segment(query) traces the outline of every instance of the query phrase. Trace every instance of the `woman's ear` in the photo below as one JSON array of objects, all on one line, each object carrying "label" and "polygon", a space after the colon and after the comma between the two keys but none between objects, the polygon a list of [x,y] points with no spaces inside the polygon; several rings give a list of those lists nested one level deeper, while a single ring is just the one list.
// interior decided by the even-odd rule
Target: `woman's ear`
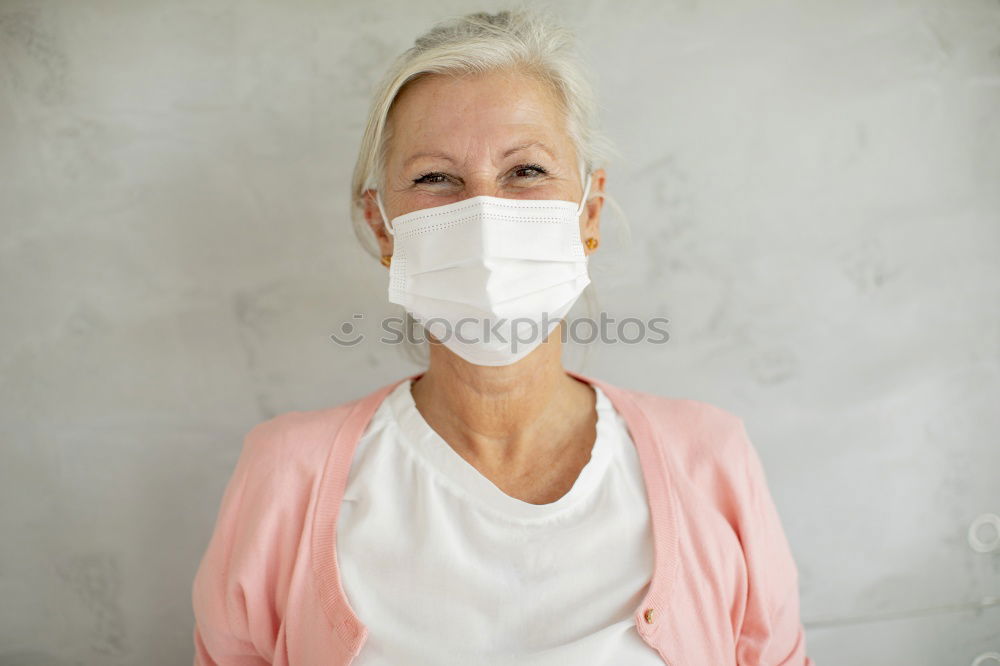
[{"label": "woman's ear", "polygon": [[363,193],[364,213],[365,219],[376,238],[381,255],[391,255],[393,251],[393,240],[391,235],[387,231],[380,211],[375,198],[376,191],[372,189],[368,189]]},{"label": "woman's ear", "polygon": [[[600,214],[603,207],[606,178],[606,171],[602,168],[591,173],[591,185],[588,200],[585,204],[583,221],[581,225],[581,237],[584,242],[586,254],[590,254],[596,249],[600,239]],[[593,239],[589,244],[588,239]]]}]

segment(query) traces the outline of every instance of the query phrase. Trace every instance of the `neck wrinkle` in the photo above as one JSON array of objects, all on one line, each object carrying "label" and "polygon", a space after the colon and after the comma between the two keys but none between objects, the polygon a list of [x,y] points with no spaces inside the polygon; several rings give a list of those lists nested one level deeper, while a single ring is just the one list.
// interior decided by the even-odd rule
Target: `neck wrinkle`
[{"label": "neck wrinkle", "polygon": [[537,442],[549,440],[554,448],[560,444],[563,437],[538,437],[539,432],[562,434],[574,423],[573,416],[589,395],[590,411],[594,411],[596,396],[591,386],[568,375],[561,363],[561,345],[557,327],[547,341],[523,359],[508,366],[477,366],[465,361],[441,345],[432,345],[430,366],[412,386],[414,402],[427,423],[453,447],[475,460],[486,460],[496,464],[535,460],[540,453]]}]

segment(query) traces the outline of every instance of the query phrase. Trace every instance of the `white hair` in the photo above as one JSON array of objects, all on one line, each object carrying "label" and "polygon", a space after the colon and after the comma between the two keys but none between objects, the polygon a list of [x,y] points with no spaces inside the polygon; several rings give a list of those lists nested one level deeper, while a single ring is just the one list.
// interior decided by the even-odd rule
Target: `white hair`
[{"label": "white hair", "polygon": [[[397,57],[375,89],[352,179],[351,216],[355,232],[365,250],[374,257],[379,257],[378,245],[364,214],[366,189],[381,191],[384,187],[387,149],[392,137],[387,118],[399,93],[409,83],[420,77],[435,74],[456,76],[502,71],[512,71],[534,77],[551,89],[565,116],[567,132],[576,152],[581,178],[603,166],[615,151],[613,144],[597,127],[597,106],[590,80],[577,52],[573,33],[553,20],[550,15],[530,6],[493,13],[479,12],[444,19],[415,40],[414,45]],[[411,359],[419,363],[426,359],[426,343],[416,348],[407,344]],[[590,285],[583,294],[592,314],[596,308],[596,299]],[[611,198],[600,192],[591,192],[591,197]],[[406,322],[408,330],[414,321],[407,311]]]}]

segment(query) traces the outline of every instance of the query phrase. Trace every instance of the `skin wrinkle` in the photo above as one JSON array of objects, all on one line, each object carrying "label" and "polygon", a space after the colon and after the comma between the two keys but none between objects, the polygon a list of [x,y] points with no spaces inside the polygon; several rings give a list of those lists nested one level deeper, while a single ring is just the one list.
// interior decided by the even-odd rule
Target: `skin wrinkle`
[{"label": "skin wrinkle", "polygon": [[[578,202],[583,194],[575,148],[565,128],[565,113],[555,94],[535,77],[503,72],[456,77],[429,74],[411,83],[398,95],[388,119],[393,138],[387,150],[387,191],[382,193],[382,202],[389,217],[482,195],[520,199],[556,199]],[[429,425],[464,459],[509,496],[534,504],[551,503],[569,491],[589,457],[596,437],[595,393],[590,386],[567,375],[562,366],[561,323],[545,342],[521,360],[508,366],[477,366],[466,361],[441,344],[431,341],[429,369],[411,387],[415,405]],[[581,238],[599,238],[599,221],[606,175],[602,168],[592,173],[591,197],[581,214]],[[386,232],[371,189],[366,193],[365,215],[383,254],[392,254],[392,237]],[[430,171],[447,175],[442,183],[413,183],[414,179]],[[514,168],[536,163],[549,173],[539,175]],[[538,142],[550,147],[551,154],[537,146]]]}]

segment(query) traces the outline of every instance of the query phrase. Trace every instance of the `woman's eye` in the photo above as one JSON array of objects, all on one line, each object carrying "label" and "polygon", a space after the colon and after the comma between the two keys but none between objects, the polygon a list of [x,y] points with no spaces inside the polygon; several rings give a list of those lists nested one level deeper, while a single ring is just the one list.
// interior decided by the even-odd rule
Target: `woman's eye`
[{"label": "woman's eye", "polygon": [[421,184],[425,183],[430,184],[435,184],[442,183],[446,177],[444,174],[436,172],[430,172],[422,175],[413,180],[414,184]]},{"label": "woman's eye", "polygon": [[[535,178],[548,173],[543,167],[535,164],[529,164],[516,167],[511,171],[518,177],[523,178]],[[448,176],[440,172],[429,172],[419,176],[413,180],[413,184],[440,184],[444,183],[448,180]]]},{"label": "woman's eye", "polygon": [[523,165],[515,168],[514,173],[520,177],[534,177],[548,173],[542,166],[530,164],[532,165]]}]

